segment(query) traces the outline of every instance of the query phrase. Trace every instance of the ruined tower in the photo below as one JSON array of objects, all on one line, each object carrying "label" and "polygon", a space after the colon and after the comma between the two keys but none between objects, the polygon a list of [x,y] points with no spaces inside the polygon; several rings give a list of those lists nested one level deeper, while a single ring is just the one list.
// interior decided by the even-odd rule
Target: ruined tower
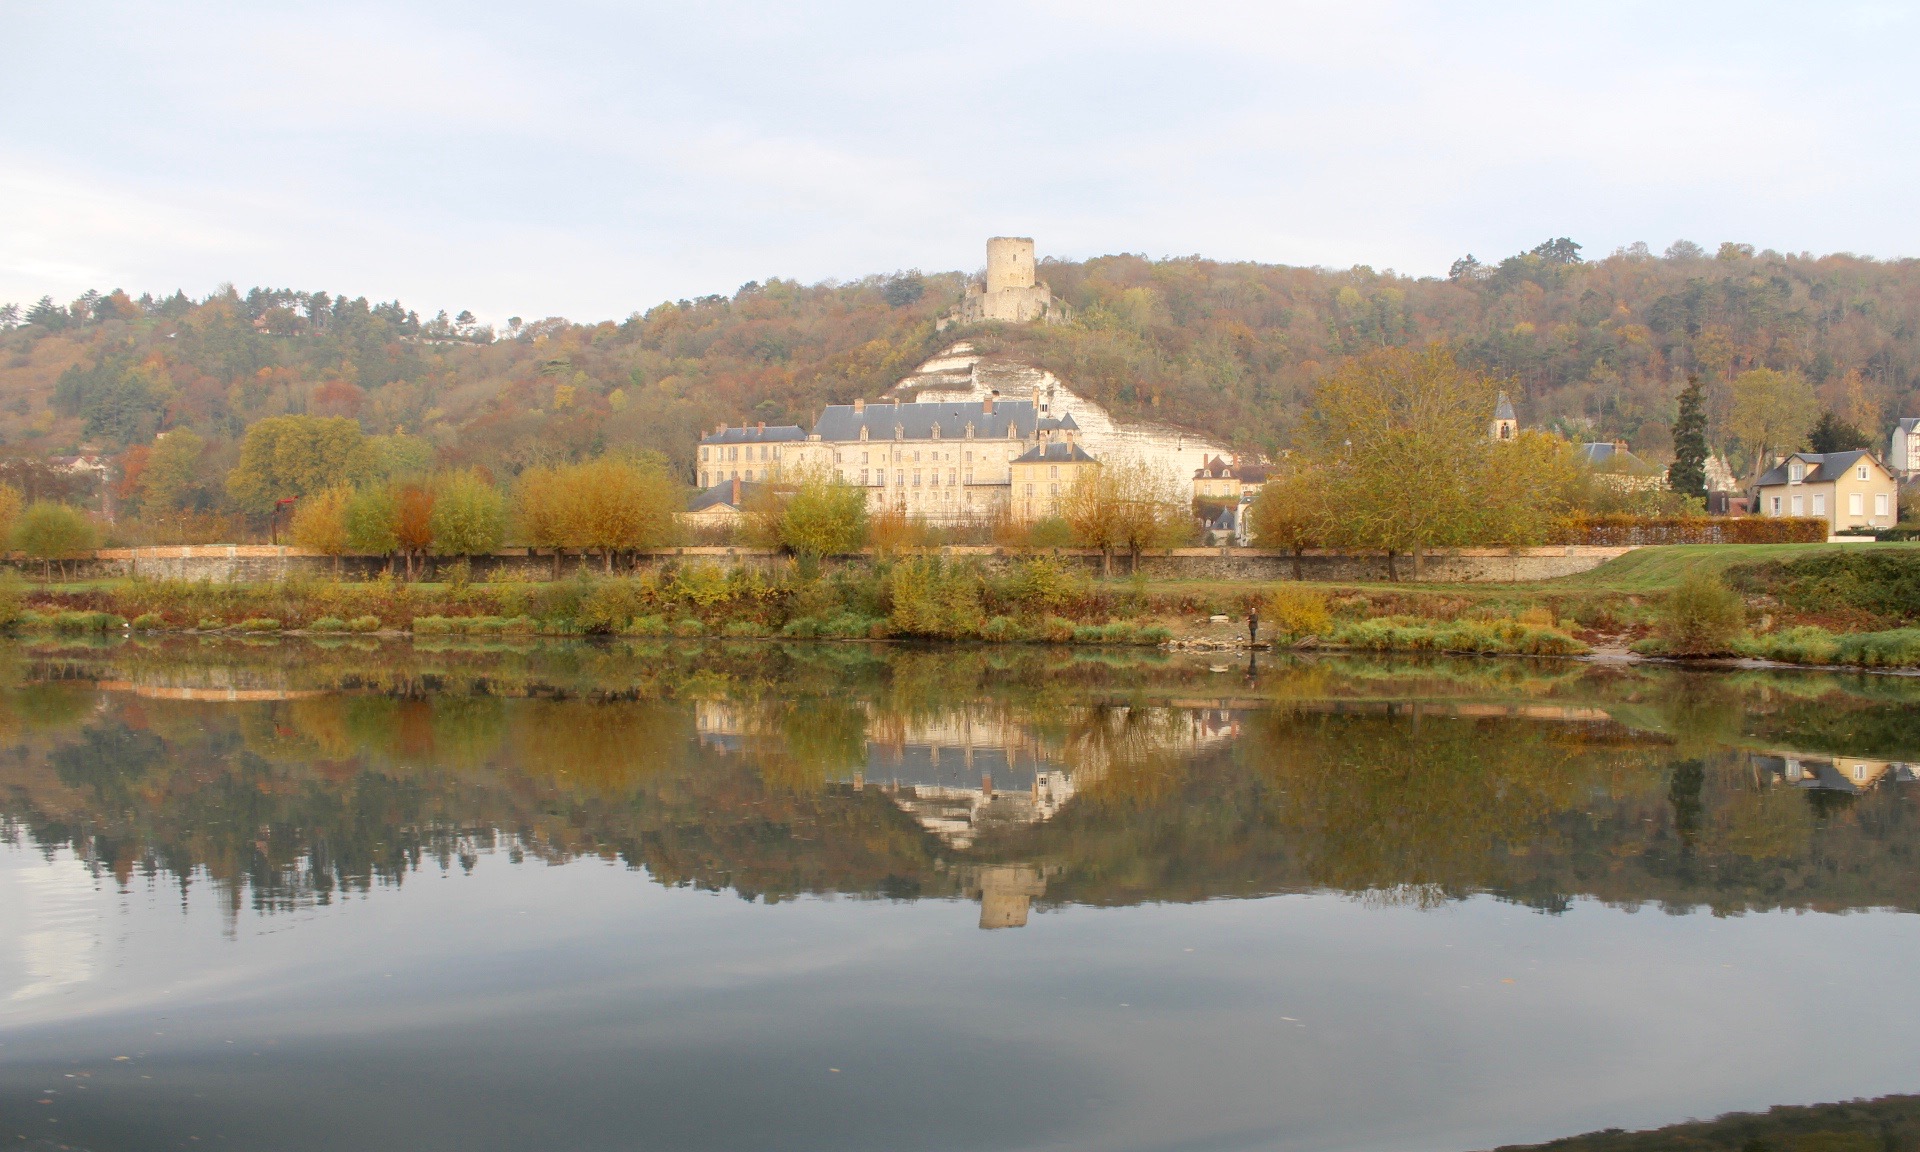
[{"label": "ruined tower", "polygon": [[1036,280],[1035,243],[1030,237],[994,237],[987,240],[987,266],[984,280],[969,283],[963,301],[948,318],[948,322],[971,323],[990,320],[1014,323],[1057,322],[1067,318],[1065,305],[1053,300],[1047,283]]}]

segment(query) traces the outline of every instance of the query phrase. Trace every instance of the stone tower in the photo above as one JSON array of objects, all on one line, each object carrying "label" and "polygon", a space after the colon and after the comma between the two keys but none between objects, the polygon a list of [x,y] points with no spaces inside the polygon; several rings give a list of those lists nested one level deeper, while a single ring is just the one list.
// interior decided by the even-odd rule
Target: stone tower
[{"label": "stone tower", "polygon": [[987,268],[985,280],[985,293],[990,296],[999,292],[1030,289],[1035,286],[1035,244],[1031,238],[1011,237],[994,237],[987,240]]},{"label": "stone tower", "polygon": [[1515,411],[1506,393],[1500,392],[1494,415],[1489,427],[1489,437],[1496,441],[1504,442],[1513,440],[1517,436],[1518,424]]},{"label": "stone tower", "polygon": [[994,237],[987,240],[987,268],[984,280],[969,283],[963,300],[943,324],[999,321],[1012,323],[1059,322],[1068,318],[1067,307],[1053,300],[1047,283],[1036,280],[1035,243],[1030,237]]}]

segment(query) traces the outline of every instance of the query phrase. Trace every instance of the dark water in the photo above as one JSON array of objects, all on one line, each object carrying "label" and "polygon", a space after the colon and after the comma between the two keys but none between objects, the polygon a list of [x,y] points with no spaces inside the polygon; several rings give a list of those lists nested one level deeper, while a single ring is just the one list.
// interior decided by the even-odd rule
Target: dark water
[{"label": "dark water", "polygon": [[1768,1107],[1920,1090],[1920,824],[1909,757],[1920,761],[1920,680],[1614,669],[1551,662],[1298,660],[1258,667],[1131,655],[774,645],[501,647],[190,643],[0,651],[0,1144],[28,1149],[1472,1149]]}]

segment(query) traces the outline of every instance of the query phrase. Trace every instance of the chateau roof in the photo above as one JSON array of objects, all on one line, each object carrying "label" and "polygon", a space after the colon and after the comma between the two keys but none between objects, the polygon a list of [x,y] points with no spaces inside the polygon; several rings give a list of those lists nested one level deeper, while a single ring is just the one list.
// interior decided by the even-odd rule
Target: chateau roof
[{"label": "chateau roof", "polygon": [[806,437],[802,429],[795,425],[775,426],[744,426],[728,427],[702,435],[700,444],[731,444],[805,441]]},{"label": "chateau roof", "polygon": [[1868,451],[1857,451],[1823,454],[1802,452],[1791,455],[1762,475],[1756,483],[1756,488],[1789,484],[1789,463],[1797,459],[1809,465],[1801,483],[1820,483],[1834,480],[1851,468],[1863,457],[1872,458]]},{"label": "chateau roof", "polygon": [[967,425],[973,425],[975,439],[1006,439],[1010,423],[1015,438],[1030,438],[1036,430],[1035,405],[1030,401],[1012,401],[995,398],[989,412],[981,401],[886,404],[867,404],[858,410],[852,405],[827,405],[813,430],[822,442],[859,441],[861,428],[866,428],[870,441],[894,440],[897,427],[905,440],[933,440],[936,426],[942,439],[965,439]]},{"label": "chateau roof", "polygon": [[1495,420],[1504,421],[1512,421],[1517,420],[1515,411],[1506,393],[1500,392],[1494,416]]},{"label": "chateau roof", "polygon": [[1036,445],[1016,459],[1013,463],[1036,463],[1093,462],[1094,458],[1090,455],[1078,444],[1058,443]]}]

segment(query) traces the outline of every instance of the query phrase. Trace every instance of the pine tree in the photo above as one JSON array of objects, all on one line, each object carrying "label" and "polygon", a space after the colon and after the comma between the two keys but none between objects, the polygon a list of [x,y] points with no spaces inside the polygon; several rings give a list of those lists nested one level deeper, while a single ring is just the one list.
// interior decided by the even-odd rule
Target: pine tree
[{"label": "pine tree", "polygon": [[1689,375],[1687,386],[1679,396],[1679,412],[1672,431],[1675,458],[1669,472],[1669,486],[1674,492],[1686,495],[1704,497],[1706,493],[1705,465],[1709,452],[1706,436],[1706,420],[1701,382],[1697,376]]}]

